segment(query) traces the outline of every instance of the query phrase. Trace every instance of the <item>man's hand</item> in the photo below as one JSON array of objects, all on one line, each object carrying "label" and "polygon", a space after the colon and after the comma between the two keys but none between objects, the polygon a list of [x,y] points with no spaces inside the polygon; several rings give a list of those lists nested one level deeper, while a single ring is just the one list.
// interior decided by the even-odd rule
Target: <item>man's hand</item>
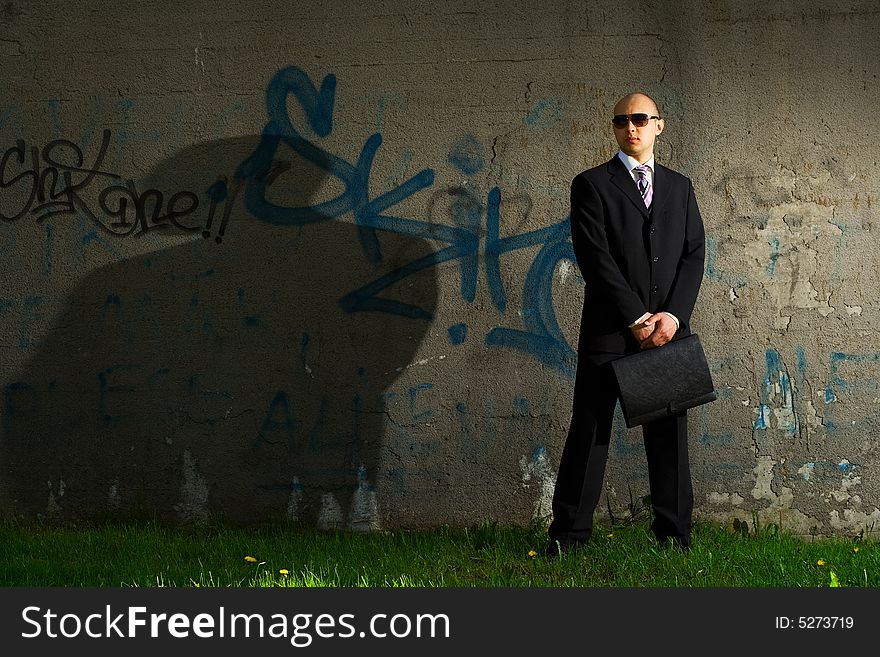
[{"label": "man's hand", "polygon": [[633,333],[640,342],[641,349],[648,349],[661,346],[669,342],[676,332],[678,328],[674,319],[665,313],[656,313],[644,320],[639,326],[645,327],[644,332],[649,326],[653,329],[648,334],[641,338],[634,330],[638,327],[633,327]]},{"label": "man's hand", "polygon": [[651,335],[655,327],[653,322],[649,323],[646,318],[639,323],[632,325],[630,329],[637,342],[642,343]]}]

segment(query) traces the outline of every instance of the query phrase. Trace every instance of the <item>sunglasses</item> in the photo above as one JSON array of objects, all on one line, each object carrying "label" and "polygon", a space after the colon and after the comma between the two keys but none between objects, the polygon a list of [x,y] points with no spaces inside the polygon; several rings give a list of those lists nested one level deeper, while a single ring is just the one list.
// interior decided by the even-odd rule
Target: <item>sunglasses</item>
[{"label": "sunglasses", "polygon": [[626,128],[629,121],[636,127],[643,127],[647,125],[649,120],[654,119],[660,119],[660,116],[650,116],[644,113],[628,114],[615,115],[612,119],[612,124],[617,128]]}]

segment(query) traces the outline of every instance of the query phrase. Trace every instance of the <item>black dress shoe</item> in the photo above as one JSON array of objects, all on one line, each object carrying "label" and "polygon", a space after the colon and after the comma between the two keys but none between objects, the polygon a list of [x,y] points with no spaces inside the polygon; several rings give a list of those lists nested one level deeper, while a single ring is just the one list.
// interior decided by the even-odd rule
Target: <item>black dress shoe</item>
[{"label": "black dress shoe", "polygon": [[585,545],[587,541],[568,538],[562,538],[560,539],[550,539],[548,546],[545,553],[548,558],[554,558],[571,553],[579,549]]},{"label": "black dress shoe", "polygon": [[658,539],[662,548],[665,549],[679,549],[684,552],[689,552],[689,539],[686,537],[666,537],[662,539]]}]

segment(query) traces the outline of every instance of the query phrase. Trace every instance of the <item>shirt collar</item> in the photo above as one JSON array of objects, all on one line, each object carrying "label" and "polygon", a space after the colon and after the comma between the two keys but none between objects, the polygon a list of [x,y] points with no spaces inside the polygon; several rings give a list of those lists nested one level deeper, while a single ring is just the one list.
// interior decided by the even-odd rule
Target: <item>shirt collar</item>
[{"label": "shirt collar", "polygon": [[[632,170],[641,164],[634,158],[626,154],[622,151],[618,151],[618,156],[628,171],[632,173]],[[648,161],[643,164],[647,165],[653,174],[655,165],[655,158],[653,154]]]}]

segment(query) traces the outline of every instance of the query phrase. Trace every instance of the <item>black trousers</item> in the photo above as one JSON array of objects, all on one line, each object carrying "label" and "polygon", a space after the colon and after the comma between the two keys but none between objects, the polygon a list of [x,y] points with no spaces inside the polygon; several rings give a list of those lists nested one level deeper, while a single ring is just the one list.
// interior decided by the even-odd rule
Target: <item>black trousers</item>
[{"label": "black trousers", "polygon": [[[582,357],[579,362],[576,378],[572,418],[560,463],[552,504],[553,520],[548,531],[551,539],[566,545],[588,541],[592,531],[594,512],[601,496],[618,388],[609,362],[596,363]],[[693,500],[693,494],[688,455],[686,412],[643,425],[643,434],[648,467],[650,491],[654,517],[651,529],[661,543],[671,537],[684,546],[689,545]]]}]

